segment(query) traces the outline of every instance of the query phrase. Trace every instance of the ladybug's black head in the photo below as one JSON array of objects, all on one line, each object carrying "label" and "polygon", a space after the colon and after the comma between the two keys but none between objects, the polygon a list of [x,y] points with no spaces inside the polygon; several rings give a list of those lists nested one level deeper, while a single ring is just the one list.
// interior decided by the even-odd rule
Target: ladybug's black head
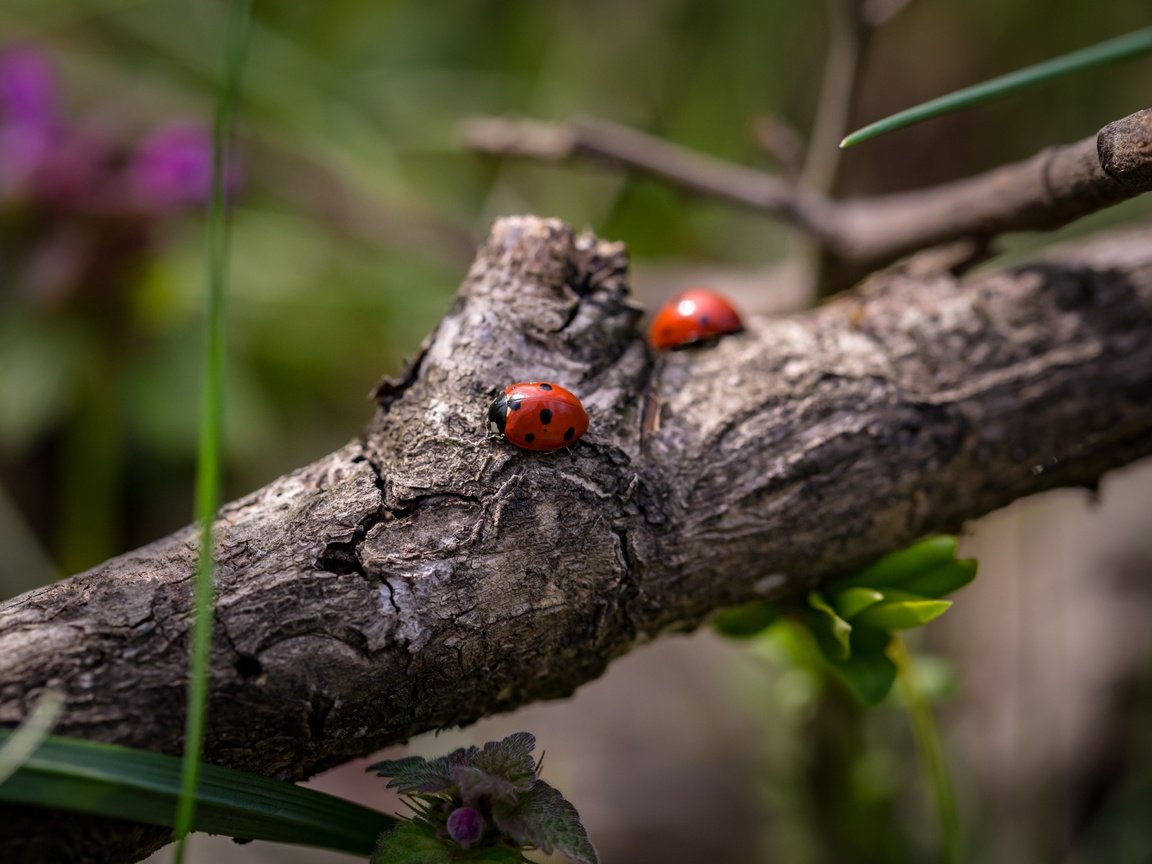
[{"label": "ladybug's black head", "polygon": [[488,410],[487,418],[490,428],[494,431],[503,434],[506,424],[507,412],[508,408],[507,401],[507,397],[505,393],[501,393],[491,404]]}]

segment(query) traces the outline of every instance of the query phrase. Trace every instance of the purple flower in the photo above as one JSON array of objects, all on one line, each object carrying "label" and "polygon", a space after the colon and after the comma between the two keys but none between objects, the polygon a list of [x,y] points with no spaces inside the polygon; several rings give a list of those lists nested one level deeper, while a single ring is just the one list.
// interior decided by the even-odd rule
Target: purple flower
[{"label": "purple flower", "polygon": [[[162,127],[154,132],[141,144],[132,161],[130,171],[135,190],[144,201],[163,207],[174,207],[202,205],[211,199],[213,163],[211,138],[206,128],[192,123],[181,122]],[[231,196],[239,185],[239,174],[232,165],[226,173],[225,192]]]},{"label": "purple flower", "polygon": [[14,47],[0,53],[0,189],[22,189],[49,159],[59,139],[59,120],[54,75],[46,56],[29,47]]},{"label": "purple flower", "polygon": [[483,835],[486,827],[483,817],[475,808],[465,806],[455,809],[449,816],[447,820],[447,830],[450,837],[459,845],[466,848],[477,842]]},{"label": "purple flower", "polygon": [[6,127],[18,126],[26,128],[49,129],[58,122],[58,108],[54,73],[46,57],[38,51],[30,47],[21,46],[10,48],[0,54],[0,121]]}]

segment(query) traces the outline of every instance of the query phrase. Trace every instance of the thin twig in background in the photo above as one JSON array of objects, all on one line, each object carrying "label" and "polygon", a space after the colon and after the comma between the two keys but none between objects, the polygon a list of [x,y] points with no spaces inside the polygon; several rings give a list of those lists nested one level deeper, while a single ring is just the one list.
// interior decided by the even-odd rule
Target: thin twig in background
[{"label": "thin twig in background", "polygon": [[[817,110],[799,178],[800,184],[826,195],[835,195],[842,162],[842,154],[838,143],[848,131],[853,107],[856,103],[862,67],[873,30],[865,11],[864,0],[826,0],[829,34],[820,92],[816,102]],[[839,287],[829,277],[829,272],[835,273],[838,268],[826,249],[818,246],[815,250],[805,244],[802,255],[809,272],[809,284],[817,297],[833,293]]]},{"label": "thin twig in background", "polygon": [[1107,125],[1096,135],[1068,145],[1049,148],[1031,158],[972,177],[915,192],[833,201],[820,193],[772,174],[708,156],[632,129],[602,122],[556,123],[487,117],[468,120],[462,132],[466,145],[479,153],[552,161],[589,158],[657,178],[691,192],[744,206],[802,230],[816,242],[830,263],[829,284],[836,290],[850,286],[872,271],[913,252],[957,240],[974,240],[980,248],[996,237],[1012,231],[1051,230],[1152,189],[1152,109],[1145,109]]},{"label": "thin twig in background", "polygon": [[842,156],[838,145],[848,129],[859,83],[861,69],[873,29],[865,16],[862,0],[826,0],[829,31],[828,45],[819,95],[816,102],[817,108],[799,180],[809,188],[829,195],[834,193]]}]

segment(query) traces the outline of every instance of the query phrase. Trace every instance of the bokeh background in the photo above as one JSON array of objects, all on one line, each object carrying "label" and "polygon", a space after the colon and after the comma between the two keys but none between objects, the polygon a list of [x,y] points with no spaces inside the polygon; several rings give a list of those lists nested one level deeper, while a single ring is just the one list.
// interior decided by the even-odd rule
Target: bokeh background
[{"label": "bokeh background", "polygon": [[[631,246],[637,295],[650,304],[693,281],[729,290],[749,313],[779,313],[808,303],[799,274],[804,245],[786,228],[753,214],[601,167],[479,158],[460,145],[460,123],[477,114],[613,120],[743,164],[788,172],[787,158],[764,148],[764,129],[791,130],[801,147],[815,116],[829,37],[829,4],[796,0],[602,0],[490,3],[341,0],[324,3],[257,3],[240,107],[227,362],[227,494],[233,498],[333,449],[357,434],[372,412],[366,394],[382,373],[395,373],[444,312],[492,218],[519,211],[559,217]],[[0,21],[0,597],[12,596],[159,537],[190,520],[196,442],[205,243],[202,207],[205,149],[221,61],[223,2],[2,0]],[[937,700],[972,862],[1152,862],[1152,626],[1152,467],[1143,464],[1108,476],[1097,491],[1053,492],[973,524],[965,550],[981,558],[982,576],[923,637],[921,667]],[[862,715],[776,643],[730,644],[703,633],[666,639],[622,659],[573,698],[413,743],[426,756],[527,728],[548,752],[546,776],[577,804],[606,862],[931,862],[932,816],[903,715],[893,706]],[[1148,25],[1148,0],[913,0],[888,3],[893,16],[871,36],[852,115],[854,125],[968,84]],[[836,192],[851,195],[910,189],[968,175],[1080,137],[1147,105],[1150,58],[1082,74],[883,138],[843,154]],[[192,860],[310,862],[349,860],[333,854],[197,838]],[[389,810],[398,805],[356,765],[317,778],[316,785]],[[1150,203],[1139,199],[1064,229],[1060,238],[1152,216]],[[1003,261],[1025,255],[1054,237],[1007,237]]]}]

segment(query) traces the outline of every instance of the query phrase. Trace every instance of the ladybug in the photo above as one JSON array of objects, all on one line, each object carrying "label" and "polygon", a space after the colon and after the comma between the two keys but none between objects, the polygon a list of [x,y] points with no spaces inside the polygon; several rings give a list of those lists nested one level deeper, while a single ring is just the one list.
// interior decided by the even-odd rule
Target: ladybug
[{"label": "ladybug", "polygon": [[490,429],[501,434],[514,445],[528,450],[547,451],[559,449],[575,443],[588,429],[588,417],[579,399],[565,388],[545,381],[510,384],[490,405],[487,416]]},{"label": "ladybug", "polygon": [[727,299],[717,293],[701,288],[693,288],[685,291],[671,299],[654,316],[649,335],[650,344],[657,350],[675,350],[703,343],[714,342],[724,335],[740,332],[744,329],[739,315]]}]

